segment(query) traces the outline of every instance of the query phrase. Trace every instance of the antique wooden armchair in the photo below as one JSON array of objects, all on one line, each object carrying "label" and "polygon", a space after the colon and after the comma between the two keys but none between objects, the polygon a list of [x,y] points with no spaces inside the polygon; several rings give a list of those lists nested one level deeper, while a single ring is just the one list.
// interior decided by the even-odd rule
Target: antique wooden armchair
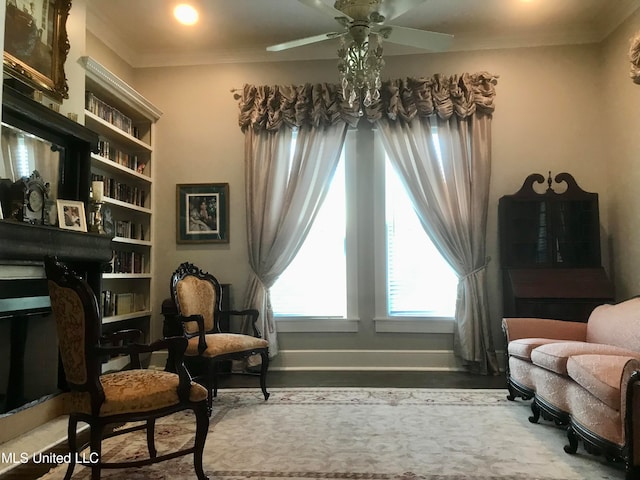
[{"label": "antique wooden armchair", "polygon": [[[203,452],[209,425],[207,410],[207,392],[203,387],[192,381],[182,362],[187,343],[184,337],[166,338],[148,345],[126,344],[126,338],[140,334],[139,330],[116,332],[107,338],[100,336],[100,314],[96,298],[89,285],[54,258],[46,257],[45,264],[52,309],[55,316],[60,353],[69,392],[69,406],[68,441],[71,458],[64,480],[71,478],[78,457],[87,459],[80,464],[91,467],[91,480],[99,479],[103,468],[139,467],[193,453],[196,477],[200,480],[207,479],[202,467]],[[195,413],[196,431],[193,446],[158,456],[154,441],[154,428],[156,419],[183,410],[191,410]],[[149,457],[128,462],[108,463],[101,460],[102,439],[146,428]],[[169,348],[175,361],[173,367],[176,373],[164,371],[141,369],[139,354]],[[101,374],[102,359],[106,356],[130,354],[132,370]],[[85,422],[90,426],[89,443],[80,447],[77,446],[76,431],[78,422]],[[105,428],[111,424],[126,424],[130,422],[145,422],[134,426],[115,430]],[[103,344],[114,339],[123,345],[107,347]],[[91,454],[79,457],[77,453],[90,446]]]},{"label": "antique wooden armchair", "polygon": [[[170,285],[172,298],[178,311],[178,319],[182,323],[184,334],[188,341],[185,356],[202,356],[206,361],[207,365],[202,374],[194,378],[206,386],[209,394],[208,399],[209,413],[211,413],[212,397],[217,396],[217,388],[218,364],[223,361],[244,359],[257,354],[261,355],[260,384],[265,400],[270,397],[266,387],[266,376],[269,363],[268,342],[262,338],[256,324],[259,312],[253,309],[220,311],[222,290],[219,282],[214,276],[185,261],[172,275]],[[253,335],[221,332],[220,321],[223,316],[235,316],[249,318]]]}]

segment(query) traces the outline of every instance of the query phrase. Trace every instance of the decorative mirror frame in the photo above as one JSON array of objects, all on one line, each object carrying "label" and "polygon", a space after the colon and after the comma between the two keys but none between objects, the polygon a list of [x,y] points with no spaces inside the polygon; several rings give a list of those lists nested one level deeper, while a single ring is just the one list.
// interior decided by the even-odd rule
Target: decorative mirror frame
[{"label": "decorative mirror frame", "polygon": [[49,198],[50,184],[46,183],[38,171],[34,170],[28,178],[23,178],[24,186],[23,222],[40,225],[43,224],[46,202]]},{"label": "decorative mirror frame", "polygon": [[[30,0],[36,7],[35,11],[46,12],[47,31],[51,31],[44,40],[36,38],[34,47],[29,55],[20,53],[15,45],[32,44],[35,39],[28,37],[40,29],[36,28],[43,21],[34,19],[32,15],[20,9],[18,3],[27,5],[23,0],[6,0],[5,36],[3,61],[5,73],[25,84],[29,87],[42,92],[58,101],[68,97],[68,86],[64,70],[64,66],[70,47],[67,33],[66,24],[71,6],[71,0]],[[33,21],[33,26],[30,32],[16,28],[19,24],[18,17],[28,23]],[[37,62],[34,53],[36,49],[46,52],[44,62]]]}]

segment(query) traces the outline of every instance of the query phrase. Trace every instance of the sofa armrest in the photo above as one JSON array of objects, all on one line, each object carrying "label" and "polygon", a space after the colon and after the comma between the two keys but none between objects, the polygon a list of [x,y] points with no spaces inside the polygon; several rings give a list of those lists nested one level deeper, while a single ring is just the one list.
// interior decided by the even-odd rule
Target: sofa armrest
[{"label": "sofa armrest", "polygon": [[587,323],[537,318],[503,318],[502,326],[507,342],[523,338],[543,338],[573,341],[586,341]]}]

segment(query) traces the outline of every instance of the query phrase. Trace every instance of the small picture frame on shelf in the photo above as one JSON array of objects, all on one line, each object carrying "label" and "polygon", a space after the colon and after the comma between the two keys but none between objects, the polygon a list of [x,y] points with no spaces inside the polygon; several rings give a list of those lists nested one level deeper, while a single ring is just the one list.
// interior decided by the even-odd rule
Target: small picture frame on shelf
[{"label": "small picture frame on shelf", "polygon": [[59,228],[83,232],[87,232],[87,227],[84,203],[80,201],[63,200],[59,199],[57,201],[57,209],[59,224]]},{"label": "small picture frame on shelf", "polygon": [[203,183],[201,184],[178,184],[176,190],[176,243],[229,243],[229,183]]}]

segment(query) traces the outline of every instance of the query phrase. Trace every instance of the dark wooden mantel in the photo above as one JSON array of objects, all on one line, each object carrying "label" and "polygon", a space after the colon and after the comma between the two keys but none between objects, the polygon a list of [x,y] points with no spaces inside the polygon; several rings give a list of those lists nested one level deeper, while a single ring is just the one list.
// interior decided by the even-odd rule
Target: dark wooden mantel
[{"label": "dark wooden mantel", "polygon": [[46,255],[54,255],[65,261],[78,262],[90,262],[107,263],[111,258],[111,238],[103,235],[65,230],[55,227],[33,225],[29,224],[9,221],[0,221],[0,264],[2,260],[25,261],[35,261],[42,262]]}]

